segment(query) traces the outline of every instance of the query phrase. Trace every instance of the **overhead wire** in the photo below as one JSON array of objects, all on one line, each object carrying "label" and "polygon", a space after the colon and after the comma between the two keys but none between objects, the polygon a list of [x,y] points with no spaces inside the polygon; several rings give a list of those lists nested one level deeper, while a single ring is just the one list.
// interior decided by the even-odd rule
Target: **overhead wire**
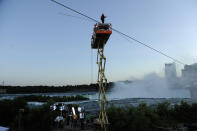
[{"label": "overhead wire", "polygon": [[144,46],[145,46],[150,49],[162,55],[171,59],[177,63],[184,65],[186,65],[184,63],[166,54],[154,48],[149,45],[145,44],[145,43],[140,41],[135,38],[128,35],[117,30],[113,28],[112,30],[113,30],[118,33],[122,35],[127,37],[128,38],[129,38],[138,43]]},{"label": "overhead wire", "polygon": [[[76,18],[82,20],[89,21],[91,20],[87,19],[80,17],[68,14],[60,12],[57,14],[66,16]],[[91,21],[91,22],[92,22],[93,21]]]},{"label": "overhead wire", "polygon": [[80,12],[73,9],[61,3],[54,0],[51,0],[51,1],[64,7],[72,11],[85,17],[95,22],[99,22],[98,21],[82,13],[80,13]]},{"label": "overhead wire", "polygon": [[[184,63],[179,60],[168,55],[159,50],[156,49],[145,43],[140,41],[135,38],[128,35],[114,28],[111,29],[121,35],[126,37],[144,46],[162,55],[173,60],[175,62],[180,64],[185,65]],[[51,0],[51,1],[64,7],[72,11],[85,17],[95,22],[99,22],[99,21],[82,13],[65,5],[54,0]],[[127,39],[131,44],[132,42]]]}]

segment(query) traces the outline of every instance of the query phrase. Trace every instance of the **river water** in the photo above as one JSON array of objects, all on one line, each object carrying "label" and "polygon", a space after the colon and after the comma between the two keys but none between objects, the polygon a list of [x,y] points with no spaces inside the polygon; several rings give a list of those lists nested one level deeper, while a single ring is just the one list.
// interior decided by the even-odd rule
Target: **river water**
[{"label": "river water", "polygon": [[[115,95],[110,95],[113,93],[109,92],[108,91],[107,96],[109,101],[113,103],[118,103],[120,105],[124,104],[129,105],[138,105],[138,104],[143,102],[149,104],[147,105],[151,105],[166,101],[167,101],[173,104],[179,103],[183,100],[189,103],[192,103],[197,101],[188,97],[182,97],[184,98],[178,97],[167,97],[155,98],[148,97],[150,98],[140,97],[120,97],[122,98],[113,96]],[[0,100],[5,99],[13,99],[17,97],[23,96],[34,95],[51,96],[51,97],[54,96],[72,96],[81,95],[88,98],[90,99],[86,101],[68,102],[66,103],[83,103],[96,102],[97,104],[98,94],[97,92],[73,92],[75,93],[70,92],[68,93],[41,93],[23,94],[1,94]]]},{"label": "river water", "polygon": [[1,94],[0,100],[5,99],[13,99],[17,97],[19,97],[33,95],[49,96],[53,97],[54,96],[60,96],[58,97],[65,96],[72,96],[81,95],[90,99],[90,100],[95,99],[97,99],[98,94],[96,93],[98,92],[76,92],[72,93],[74,92],[71,92],[67,93],[39,93],[23,94]]},{"label": "river water", "polygon": [[[66,104],[78,104],[86,109],[86,111],[90,112],[93,114],[94,114],[98,113],[99,109],[98,94],[97,92],[77,92],[73,93],[69,92],[71,93],[42,93],[24,94],[1,94],[0,100],[5,99],[13,99],[17,97],[24,96],[33,95],[52,96],[72,96],[81,95],[89,98],[89,100],[81,101],[63,102]],[[140,97],[142,98],[124,98],[112,97],[111,92],[108,92],[107,94],[109,102],[109,105],[121,106],[122,107],[133,106],[137,106],[141,103],[145,103],[149,106],[154,106],[158,104],[159,103],[165,102],[169,102],[171,105],[172,106],[176,104],[180,104],[182,100],[190,104],[197,102],[197,100],[189,98],[190,97],[184,98],[146,98]],[[41,102],[28,102],[29,106],[36,106],[43,105],[43,103]]]}]

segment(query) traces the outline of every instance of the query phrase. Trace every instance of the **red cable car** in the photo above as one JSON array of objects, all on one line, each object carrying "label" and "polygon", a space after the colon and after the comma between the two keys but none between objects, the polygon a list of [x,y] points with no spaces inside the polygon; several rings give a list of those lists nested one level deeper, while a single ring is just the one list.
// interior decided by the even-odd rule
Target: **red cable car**
[{"label": "red cable car", "polygon": [[91,41],[91,48],[93,49],[104,48],[104,46],[108,40],[110,36],[112,33],[112,27],[110,23],[96,23],[94,27],[94,30]]}]

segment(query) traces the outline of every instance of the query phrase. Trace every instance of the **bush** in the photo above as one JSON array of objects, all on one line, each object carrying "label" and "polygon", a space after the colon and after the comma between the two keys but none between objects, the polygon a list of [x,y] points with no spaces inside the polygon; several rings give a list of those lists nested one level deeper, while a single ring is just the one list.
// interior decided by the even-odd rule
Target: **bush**
[{"label": "bush", "polygon": [[168,102],[163,102],[165,103],[160,103],[154,108],[149,107],[145,104],[143,103],[138,105],[140,106],[136,107],[116,107],[112,105],[107,111],[110,124],[109,129],[110,130],[116,131],[125,130],[130,131],[128,130],[137,131],[156,131],[161,129],[162,128],[176,127],[179,123],[183,123],[187,124],[196,123],[197,121],[197,103],[195,104],[190,105],[182,101],[180,105],[176,105],[172,108]]},{"label": "bush", "polygon": [[17,114],[18,116],[19,110],[20,109],[27,109],[27,104],[24,100],[20,99],[16,99],[12,100],[4,100],[0,101],[0,125],[3,126],[10,126],[13,121],[16,117]]},{"label": "bush", "polygon": [[125,108],[121,107],[117,107],[111,106],[108,110],[109,121],[110,123],[109,130],[117,131],[124,130],[141,131],[153,131],[155,130],[154,125],[157,121],[158,120],[158,116],[155,114],[154,113],[152,109],[146,106],[146,104],[141,104],[137,107],[129,107]]}]

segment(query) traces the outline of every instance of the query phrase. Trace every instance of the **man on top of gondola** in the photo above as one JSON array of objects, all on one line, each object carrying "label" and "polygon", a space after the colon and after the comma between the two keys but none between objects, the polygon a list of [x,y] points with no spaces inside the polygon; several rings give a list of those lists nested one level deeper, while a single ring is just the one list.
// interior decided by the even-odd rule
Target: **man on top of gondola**
[{"label": "man on top of gondola", "polygon": [[104,23],[104,19],[107,17],[103,15],[105,14],[102,13],[101,18],[100,18],[102,22],[103,23]]}]

